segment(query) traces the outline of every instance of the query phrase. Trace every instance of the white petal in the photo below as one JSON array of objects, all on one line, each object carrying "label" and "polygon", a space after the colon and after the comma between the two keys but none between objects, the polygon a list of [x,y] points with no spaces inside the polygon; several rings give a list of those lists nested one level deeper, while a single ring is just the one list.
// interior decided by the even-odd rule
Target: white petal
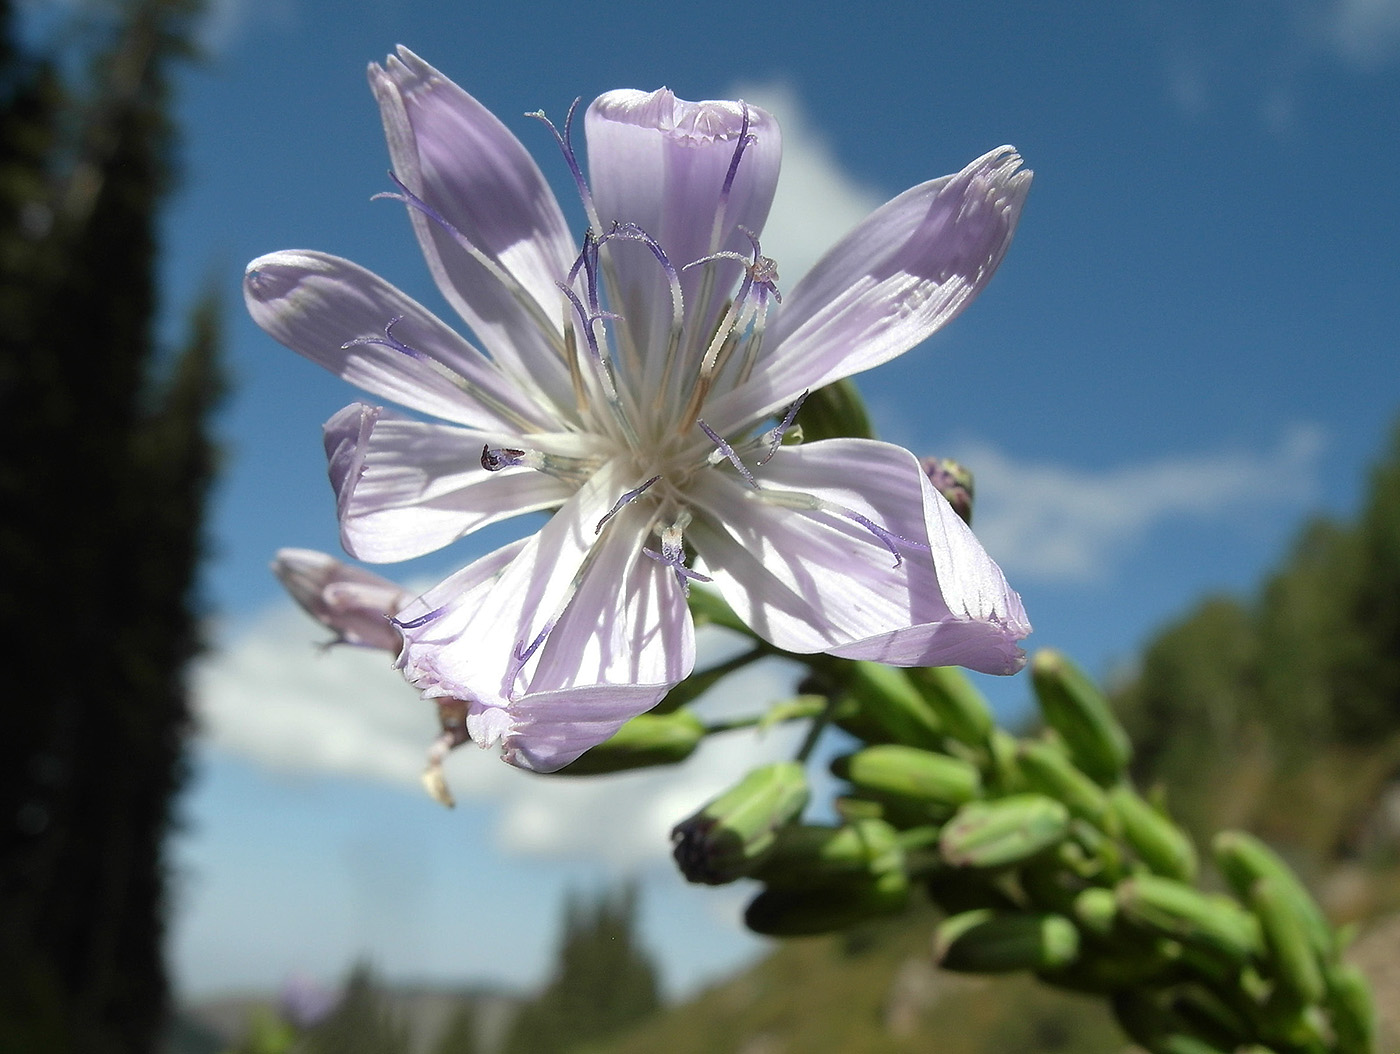
[{"label": "white petal", "polygon": [[[752,247],[738,227],[761,233],[776,187],[781,157],[781,137],[775,118],[757,107],[747,106],[751,143],[745,148],[721,216],[721,194],[743,124],[745,106],[729,101],[684,102],[664,88],[654,92],[623,90],[608,92],[590,105],[585,118],[593,196],[605,231],[614,223],[635,224],[659,243],[681,280],[687,318],[685,356],[672,378],[691,380],[725,298],[733,291],[742,266],[734,261],[719,262],[705,302],[701,298],[705,267],[682,271],[683,266],[721,249],[749,256]],[[643,400],[650,399],[660,380],[671,319],[671,292],[663,272],[648,249],[642,244],[613,241],[608,244],[618,284],[611,289],[644,364]]]},{"label": "white petal", "polygon": [[[425,308],[382,279],[350,261],[314,251],[282,251],[250,262],[244,281],[245,300],[252,318],[270,335],[288,347],[376,396],[455,422],[480,428],[520,430],[523,424],[548,427],[540,409],[477,350]],[[415,355],[380,344],[345,345],[349,341],[384,338],[387,325],[398,317],[391,336],[420,355]]]},{"label": "white petal", "polygon": [[1018,170],[1022,159],[1009,147],[1002,147],[973,162],[960,173],[917,186],[883,205],[829,251],[788,296],[766,333],[765,352],[749,382],[706,405],[705,419],[723,434],[781,407],[804,390],[813,390],[891,359],[919,343],[957,315],[989,281],[1010,244],[1031,180],[1031,172]]},{"label": "white petal", "polygon": [[532,158],[515,136],[479,102],[405,47],[383,65],[371,64],[368,77],[380,108],[395,172],[405,185],[509,278],[506,284],[470,255],[446,229],[414,207],[409,212],[429,266],[443,294],[463,316],[490,353],[520,384],[537,385],[562,405],[568,404],[568,372],[552,344],[560,336],[563,300],[556,283],[565,280],[577,252],[556,199]]},{"label": "white petal", "polygon": [[525,467],[488,471],[480,464],[483,445],[512,446],[523,440],[397,417],[357,404],[340,411],[324,426],[332,480],[336,492],[342,544],[352,556],[377,563],[405,560],[431,552],[490,523],[562,504],[576,487],[553,476]]},{"label": "white petal", "polygon": [[560,767],[609,735],[626,719],[654,705],[694,664],[693,632],[683,596],[670,571],[640,555],[649,520],[646,508],[624,507],[599,534],[596,526],[622,494],[636,485],[617,463],[604,466],[533,538],[429,592],[402,614],[405,623],[434,610],[436,616],[405,628],[404,669],[427,694],[470,699],[479,707],[504,708],[510,716],[509,729],[483,715],[476,726],[502,736],[510,761],[543,770]]},{"label": "white petal", "polygon": [[869,519],[891,533],[930,547],[900,546],[901,563],[870,530],[848,515],[774,505],[727,473],[713,470],[697,481],[692,496],[703,513],[688,531],[707,570],[729,603],[757,633],[778,646],[796,652],[827,651],[847,657],[872,659],[896,665],[962,665],[985,672],[1013,673],[1025,660],[1016,643],[1031,631],[1019,599],[972,534],[930,484],[912,454],[888,444],[852,439],[783,448],[758,474],[763,489],[813,495]]}]

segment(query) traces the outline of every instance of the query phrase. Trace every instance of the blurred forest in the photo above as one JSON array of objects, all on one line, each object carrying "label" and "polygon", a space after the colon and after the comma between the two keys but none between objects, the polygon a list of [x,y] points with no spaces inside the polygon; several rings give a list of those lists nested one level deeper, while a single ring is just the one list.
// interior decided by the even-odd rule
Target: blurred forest
[{"label": "blurred forest", "polygon": [[[1384,1051],[1400,1042],[1400,555],[1400,427],[1400,420],[1372,474],[1364,506],[1354,523],[1321,518],[1302,529],[1291,551],[1252,598],[1211,597],[1150,640],[1136,669],[1116,686],[1112,699],[1135,744],[1135,778],[1186,824],[1202,850],[1221,827],[1244,827],[1267,838],[1312,887],[1334,923],[1355,923],[1361,935],[1350,954],[1375,984]],[[642,1024],[619,1041],[569,1048],[594,1054],[742,1052],[1000,1054],[1007,1051],[1118,1054],[1127,1043],[1102,1000],[1052,989],[1024,973],[999,979],[938,971],[930,957],[930,936],[938,915],[930,906],[910,915],[858,927],[839,936],[785,941],[757,965]]]},{"label": "blurred forest", "polygon": [[10,0],[0,0],[0,464],[0,634],[11,646],[0,762],[0,809],[5,833],[0,854],[0,1051],[120,1054],[153,1050],[170,1011],[163,943],[169,888],[164,846],[171,829],[190,722],[184,683],[185,665],[199,647],[195,578],[200,558],[204,504],[216,462],[207,423],[220,391],[218,311],[211,298],[195,309],[183,347],[164,351],[155,340],[158,212],[174,181],[174,132],[169,118],[171,70],[191,53],[192,0],[132,0],[65,11],[60,54],[33,54],[20,38]]}]

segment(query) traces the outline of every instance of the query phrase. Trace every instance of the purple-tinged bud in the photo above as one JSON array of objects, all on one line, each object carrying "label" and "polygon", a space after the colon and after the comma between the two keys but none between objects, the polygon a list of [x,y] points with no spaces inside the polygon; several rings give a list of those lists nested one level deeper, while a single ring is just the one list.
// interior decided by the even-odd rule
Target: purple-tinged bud
[{"label": "purple-tinged bud", "polygon": [[803,767],[794,761],[767,764],[750,772],[736,785],[672,830],[673,855],[682,873],[689,881],[714,885],[728,883],[746,875],[761,862],[774,845],[777,831],[797,817],[808,802],[809,792]]},{"label": "purple-tinged bud", "polygon": [[935,457],[923,458],[921,464],[934,488],[945,497],[960,518],[970,526],[972,521],[974,494],[974,478],[972,472],[954,460]]},{"label": "purple-tinged bud", "polygon": [[274,573],[296,602],[309,614],[337,635],[332,644],[342,643],[385,650],[397,655],[403,645],[400,635],[388,619],[412,599],[412,595],[396,584],[371,573],[344,563],[325,553],[300,549],[281,549],[271,566]]}]

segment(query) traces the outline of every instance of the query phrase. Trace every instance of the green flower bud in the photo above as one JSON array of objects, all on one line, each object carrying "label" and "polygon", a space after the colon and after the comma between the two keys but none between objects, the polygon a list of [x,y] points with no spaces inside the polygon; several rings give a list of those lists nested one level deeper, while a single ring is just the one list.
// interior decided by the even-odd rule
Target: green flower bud
[{"label": "green flower bud", "polygon": [[906,674],[929,707],[933,710],[947,734],[962,743],[979,748],[985,747],[995,725],[993,714],[983,695],[960,668],[951,666],[907,669]]},{"label": "green flower bud", "polygon": [[1232,889],[1241,900],[1248,902],[1254,885],[1258,880],[1267,879],[1274,883],[1277,893],[1291,901],[1294,913],[1306,928],[1310,945],[1320,959],[1326,960],[1335,953],[1337,946],[1335,935],[1316,903],[1295,874],[1275,852],[1256,837],[1241,831],[1224,831],[1217,834],[1213,842],[1214,857],[1218,868]]},{"label": "green flower bud", "polygon": [[556,775],[593,775],[677,763],[689,757],[706,735],[704,724],[689,710],[678,710],[667,714],[646,713],[629,720],[609,739],[589,750]]},{"label": "green flower bud", "polygon": [[1080,892],[1074,899],[1073,908],[1073,915],[1087,933],[1100,938],[1108,938],[1113,934],[1118,916],[1118,903],[1113,891],[1100,887],[1090,887]]},{"label": "green flower bud", "polygon": [[1077,962],[1057,971],[1040,973],[1040,980],[1070,990],[1098,995],[1130,988],[1154,987],[1176,967],[1180,946],[1171,941],[1157,940],[1107,949],[1095,946],[1084,950]]},{"label": "green flower bud", "polygon": [[946,969],[962,972],[991,973],[1024,970],[1056,970],[1074,961],[1079,951],[1079,933],[1073,923],[1063,916],[1051,913],[1003,913],[985,909],[961,913],[945,920],[936,928],[934,936],[934,957],[937,964]]},{"label": "green flower bud", "polygon": [[803,885],[903,869],[904,855],[898,832],[882,819],[867,819],[839,827],[790,825],[777,830],[774,845],[750,875],[772,885]]},{"label": "green flower bud", "polygon": [[874,438],[874,432],[862,398],[851,379],[841,379],[809,393],[798,415],[805,441],[810,442],[822,439],[847,437],[862,438]]},{"label": "green flower bud", "polygon": [[1154,996],[1142,990],[1124,989],[1112,995],[1111,1004],[1116,1018],[1129,1037],[1152,1054],[1235,1054],[1235,1044],[1222,1045],[1195,1034]]},{"label": "green flower bud", "polygon": [[1262,946],[1258,920],[1228,899],[1208,896],[1176,880],[1152,875],[1138,875],[1119,884],[1114,893],[1124,918],[1149,931],[1209,950],[1237,963],[1242,962],[1259,953]]},{"label": "green flower bud", "polygon": [[874,919],[900,913],[907,907],[909,888],[907,876],[898,870],[864,878],[801,886],[777,886],[765,888],[748,906],[745,913],[745,923],[752,932],[777,937],[810,936],[833,932]]},{"label": "green flower bud", "polygon": [[1108,795],[1110,811],[1123,840],[1152,872],[1159,875],[1187,882],[1193,881],[1197,870],[1197,854],[1189,838],[1170,820],[1130,788],[1118,785]]},{"label": "green flower bud", "polygon": [[1107,798],[1102,788],[1076,767],[1060,749],[1049,743],[1023,740],[1018,746],[1017,763],[1025,782],[1033,790],[1064,803],[1072,814],[1094,823],[1100,823],[1107,806]]},{"label": "green flower bud", "polygon": [[1347,1052],[1369,1052],[1373,1048],[1375,1028],[1375,1014],[1370,987],[1365,977],[1357,967],[1344,963],[1329,963],[1326,972],[1328,995],[1327,1007],[1337,1040],[1336,1050]]},{"label": "green flower bud", "polygon": [[1268,950],[1275,978],[1301,1003],[1319,1003],[1324,995],[1325,985],[1318,959],[1312,947],[1306,921],[1298,912],[1296,902],[1286,887],[1275,878],[1265,877],[1257,880],[1250,891],[1249,904],[1260,923],[1265,944]]},{"label": "green flower bud", "polygon": [[1125,732],[1112,713],[1107,699],[1084,673],[1059,652],[1047,648],[1036,653],[1032,660],[1033,686],[1046,723],[1061,736],[1074,763],[1102,786],[1110,786],[1120,779],[1131,757],[1131,746]]},{"label": "green flower bud", "polygon": [[940,840],[940,855],[951,865],[961,867],[996,868],[1022,863],[1060,842],[1068,833],[1070,820],[1068,811],[1063,804],[1038,794],[1024,794],[988,801],[975,801],[962,806],[944,828]]},{"label": "green flower bud", "polygon": [[894,743],[868,747],[853,754],[835,759],[831,766],[833,774],[852,783],[858,790],[881,799],[887,799],[899,804],[920,807],[932,806],[941,815],[980,796],[982,783],[977,768],[965,760]]},{"label": "green flower bud", "polygon": [[1172,1012],[1192,1033],[1215,1045],[1231,1051],[1254,1036],[1255,1029],[1249,1020],[1212,991],[1198,984],[1178,986],[1174,991],[1171,1007]]},{"label": "green flower bud", "polygon": [[938,716],[916,689],[904,670],[866,661],[854,661],[845,666],[847,690],[842,696],[834,718],[837,725],[858,738],[870,743],[894,743],[937,750],[943,743],[943,729]]},{"label": "green flower bud", "polygon": [[672,830],[673,856],[687,881],[721,885],[748,874],[774,845],[777,830],[798,816],[808,801],[809,794],[803,767],[794,761],[767,764],[751,771],[736,785]]}]

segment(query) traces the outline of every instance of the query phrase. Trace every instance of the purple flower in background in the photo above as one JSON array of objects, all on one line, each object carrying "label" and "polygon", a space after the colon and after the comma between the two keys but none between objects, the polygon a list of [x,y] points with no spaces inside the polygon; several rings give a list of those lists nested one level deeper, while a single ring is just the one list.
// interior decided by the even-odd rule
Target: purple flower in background
[{"label": "purple flower in background", "polygon": [[271,568],[287,591],[306,612],[337,635],[327,646],[341,643],[387,650],[395,654],[402,648],[400,634],[390,622],[390,617],[405,606],[414,596],[399,585],[318,551],[291,548],[278,551]]},{"label": "purple flower in background", "polygon": [[324,426],[345,549],[365,561],[403,560],[434,550],[484,525],[525,512],[557,510],[536,534],[484,556],[398,612],[404,674],[428,696],[467,700],[467,729],[478,744],[501,744],[512,763],[546,772],[561,767],[651,706],[692,670],[695,640],[685,597],[692,582],[711,583],[755,632],[782,649],[910,665],[958,664],[986,672],[1013,673],[1024,661],[1017,642],[1031,630],[1017,595],[907,450],[857,438],[783,445],[803,394],[902,354],[959,313],[990,278],[1007,249],[1031,179],[1009,147],[895,197],[846,236],[784,297],[759,240],[779,173],[780,131],[770,114],[739,102],[681,102],[669,92],[609,91],[585,112],[589,180],[573,153],[569,122],[555,134],[582,198],[590,227],[579,246],[535,163],[512,133],[474,99],[405,48],[369,73],[382,112],[398,187],[437,285],[482,344],[480,350],[391,285],[342,258],[302,251],[274,253],[250,264],[244,288],[251,315],[274,338],[376,395],[446,422],[425,422],[362,403],[348,406]]}]

